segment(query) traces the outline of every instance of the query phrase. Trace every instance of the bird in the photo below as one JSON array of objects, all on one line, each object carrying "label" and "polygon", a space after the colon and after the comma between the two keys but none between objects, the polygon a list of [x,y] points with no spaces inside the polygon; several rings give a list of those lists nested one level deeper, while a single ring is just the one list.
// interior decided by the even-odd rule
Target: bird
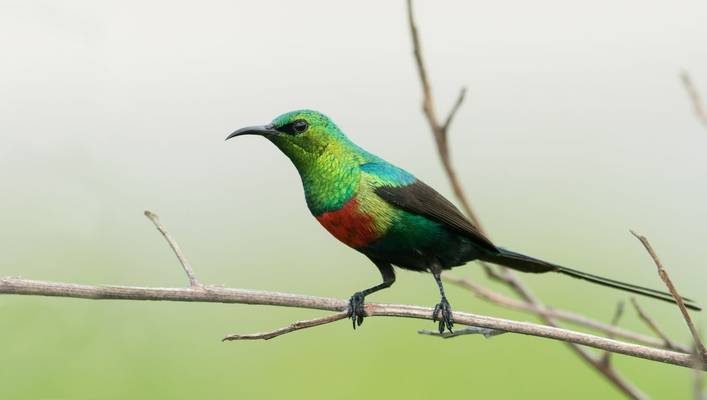
[{"label": "bird", "polygon": [[[395,266],[403,269],[432,273],[441,299],[433,310],[432,319],[441,334],[446,330],[453,331],[454,318],[441,278],[441,272],[477,260],[495,264],[526,273],[542,273],[553,272],[675,304],[675,299],[667,293],[565,267],[497,246],[450,201],[410,173],[365,150],[351,141],[331,119],[318,111],[303,109],[285,113],[276,117],[268,124],[241,128],[228,135],[226,140],[245,135],[257,135],[266,138],[291,160],[300,176],[308,209],[318,222],[339,241],[368,257],[381,273],[381,283],[354,293],[349,299],[348,314],[354,329],[362,324],[366,315],[364,305],[367,296],[393,285],[396,279]],[[685,305],[692,310],[701,310],[692,300],[684,298]]]}]

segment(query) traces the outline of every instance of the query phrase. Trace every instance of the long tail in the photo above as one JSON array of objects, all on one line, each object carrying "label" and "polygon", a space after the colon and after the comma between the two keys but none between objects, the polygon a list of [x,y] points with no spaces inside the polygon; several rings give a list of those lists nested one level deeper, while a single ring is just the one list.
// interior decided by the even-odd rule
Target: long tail
[{"label": "long tail", "polygon": [[[581,279],[601,285],[618,289],[675,304],[676,303],[671,294],[599,276],[572,269],[554,264],[501,248],[498,248],[499,253],[488,253],[481,257],[481,260],[496,264],[502,265],[520,271],[533,273],[556,272],[576,278]],[[686,307],[690,309],[699,311],[702,309],[695,304],[693,300],[682,297]]]}]

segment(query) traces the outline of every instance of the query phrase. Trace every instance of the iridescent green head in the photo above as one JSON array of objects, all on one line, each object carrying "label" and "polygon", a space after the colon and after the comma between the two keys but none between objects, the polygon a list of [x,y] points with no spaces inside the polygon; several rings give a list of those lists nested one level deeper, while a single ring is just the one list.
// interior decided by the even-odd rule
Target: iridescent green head
[{"label": "iridescent green head", "polygon": [[353,149],[355,147],[329,118],[323,114],[312,110],[298,110],[283,114],[277,117],[269,125],[247,127],[238,130],[229,135],[227,139],[237,136],[246,135],[258,135],[263,136],[272,142],[284,153],[289,157],[298,168],[316,161],[323,154],[333,151],[338,153],[344,148]]}]

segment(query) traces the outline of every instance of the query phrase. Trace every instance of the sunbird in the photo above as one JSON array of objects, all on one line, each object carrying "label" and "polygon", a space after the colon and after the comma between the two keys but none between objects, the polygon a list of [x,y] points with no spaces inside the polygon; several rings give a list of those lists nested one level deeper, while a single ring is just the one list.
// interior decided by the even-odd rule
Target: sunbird
[{"label": "sunbird", "polygon": [[[362,324],[365,316],[364,301],[368,295],[389,287],[396,281],[394,266],[409,270],[432,273],[439,291],[440,301],[434,308],[432,318],[441,333],[446,329],[452,331],[454,322],[450,304],[445,294],[440,274],[444,271],[474,260],[479,260],[530,273],[556,272],[579,279],[673,303],[673,297],[667,293],[579,271],[531,257],[496,246],[448,200],[432,188],[406,171],[363,149],[351,141],[330,118],[319,112],[311,110],[297,110],[280,115],[267,125],[245,127],[230,134],[226,139],[246,135],[257,135],[265,137],[281,150],[293,163],[300,175],[308,208],[317,221],[338,240],[367,256],[380,271],[383,283],[356,292],[350,297],[348,310],[354,329]],[[694,310],[701,310],[689,299],[684,299],[686,306]]]}]

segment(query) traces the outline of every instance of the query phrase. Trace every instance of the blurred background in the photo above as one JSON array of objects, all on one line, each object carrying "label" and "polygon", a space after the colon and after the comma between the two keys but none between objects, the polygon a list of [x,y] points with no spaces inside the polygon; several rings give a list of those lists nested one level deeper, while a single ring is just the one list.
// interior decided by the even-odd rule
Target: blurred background
[{"label": "blurred background", "polygon": [[[357,144],[409,170],[451,198],[426,121],[420,111],[421,91],[412,56],[404,2],[242,1],[167,2],[0,1],[0,244],[0,276],[118,285],[184,286],[187,281],[170,249],[142,213],[146,208],[157,212],[183,248],[204,283],[345,298],[379,280],[378,272],[364,257],[338,243],[308,214],[296,170],[273,146],[257,136],[224,143],[225,136],[238,127],[264,123],[290,109],[313,108],[328,113]],[[440,113],[445,113],[463,84],[469,88],[467,100],[453,124],[449,137],[459,176],[493,240],[506,247],[613,278],[662,289],[651,260],[629,229],[648,235],[680,290],[706,306],[707,132],[698,122],[677,74],[685,67],[707,97],[707,4],[703,1],[656,2],[630,1],[417,2],[416,16]],[[488,339],[468,336],[446,341],[415,334],[418,329],[435,327],[430,321],[371,318],[356,332],[344,321],[262,342],[219,342],[225,334],[257,332],[326,313],[307,310],[238,305],[106,301],[0,296],[0,399],[245,398],[425,398],[464,395],[499,398],[558,397],[589,399],[620,397],[617,391],[558,342],[511,334]],[[547,303],[608,321],[625,294],[559,276],[525,276],[523,280]],[[615,355],[615,367],[654,398],[688,398],[693,374],[686,369]],[[371,297],[371,301],[434,305],[438,294],[431,276],[401,271],[394,287]],[[688,343],[689,335],[675,307],[652,300],[638,300],[675,340]],[[454,309],[533,321],[533,316],[502,310],[450,285],[448,291]],[[502,291],[473,263],[452,272]],[[647,333],[629,307],[620,325]]]}]

